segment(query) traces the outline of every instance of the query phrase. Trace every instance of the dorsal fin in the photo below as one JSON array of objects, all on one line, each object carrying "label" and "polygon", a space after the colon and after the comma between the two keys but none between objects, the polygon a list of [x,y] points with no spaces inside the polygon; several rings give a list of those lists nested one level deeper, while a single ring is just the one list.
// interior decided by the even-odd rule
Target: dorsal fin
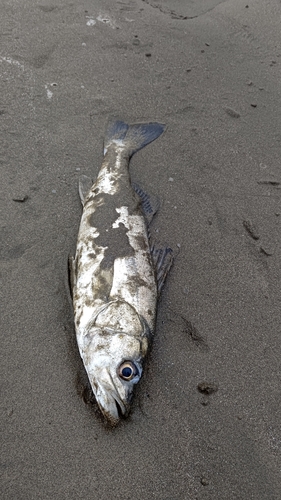
[{"label": "dorsal fin", "polygon": [[155,196],[148,195],[138,184],[132,182],[132,186],[135,191],[139,197],[141,201],[143,212],[149,224],[153,218],[153,217],[157,212],[159,208],[160,204],[159,199]]},{"label": "dorsal fin", "polygon": [[85,198],[86,198],[93,184],[93,181],[89,177],[85,175],[81,175],[79,178],[79,194],[82,205],[84,205]]},{"label": "dorsal fin", "polygon": [[160,247],[152,246],[151,251],[152,260],[154,265],[156,275],[158,295],[159,296],[161,292],[163,286],[168,273],[172,265],[174,260],[173,251],[170,247]]}]

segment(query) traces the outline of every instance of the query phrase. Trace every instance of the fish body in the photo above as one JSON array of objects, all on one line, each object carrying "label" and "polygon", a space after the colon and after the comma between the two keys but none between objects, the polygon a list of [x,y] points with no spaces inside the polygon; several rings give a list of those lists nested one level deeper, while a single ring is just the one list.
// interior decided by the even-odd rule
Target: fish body
[{"label": "fish body", "polygon": [[131,185],[129,170],[129,160],[134,153],[159,136],[164,131],[164,126],[156,123],[128,125],[120,121],[109,124],[105,141],[105,154],[97,179],[88,191],[81,182],[79,191],[83,205],[83,211],[77,241],[76,255],[72,262],[72,292],[75,327],[78,346],[94,395],[104,416],[114,425],[119,421],[121,415],[128,415],[134,386],[142,376],[143,364],[155,326],[156,308],[159,286],[155,264],[149,240],[147,226],[147,218],[143,210],[140,197]]}]

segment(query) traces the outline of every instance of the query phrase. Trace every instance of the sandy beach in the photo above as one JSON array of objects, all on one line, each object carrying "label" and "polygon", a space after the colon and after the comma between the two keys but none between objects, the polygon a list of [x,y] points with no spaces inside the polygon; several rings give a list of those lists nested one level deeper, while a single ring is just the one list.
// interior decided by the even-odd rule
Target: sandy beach
[{"label": "sandy beach", "polygon": [[[0,495],[2,500],[279,500],[281,496],[281,313],[281,230],[281,115],[280,111],[281,81],[281,4],[275,0],[151,0],[95,1],[7,0],[1,2],[0,95],[1,153],[1,470]],[[67,290],[67,257],[74,253],[82,207],[78,196],[78,180],[81,173],[95,179],[102,161],[104,132],[109,116],[129,121],[159,121],[168,125],[164,135],[132,157],[131,178],[161,200],[160,209],[150,229],[155,240],[173,246],[176,258],[158,305],[157,329],[143,378],[137,388],[130,417],[113,430],[104,425],[94,402],[89,401],[85,389],[85,376],[76,345],[72,311]]]}]

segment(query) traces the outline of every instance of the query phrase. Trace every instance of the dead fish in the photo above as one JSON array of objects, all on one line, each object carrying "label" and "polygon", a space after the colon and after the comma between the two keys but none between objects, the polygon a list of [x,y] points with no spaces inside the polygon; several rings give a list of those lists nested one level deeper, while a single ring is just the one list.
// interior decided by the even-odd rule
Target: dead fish
[{"label": "dead fish", "polygon": [[92,180],[85,176],[80,179],[79,190],[83,211],[78,236],[75,258],[70,258],[72,294],[76,335],[80,354],[97,402],[102,413],[112,425],[116,425],[122,416],[128,416],[134,386],[141,378],[144,362],[155,326],[157,299],[173,260],[172,250],[168,247],[158,248],[151,246],[148,233],[148,225],[158,207],[139,186],[132,186],[129,171],[129,162],[133,154],[160,136],[166,127],[161,123],[146,123],[129,125],[121,121],[113,121],[108,127],[104,144],[104,158],[97,179],[92,186]]}]

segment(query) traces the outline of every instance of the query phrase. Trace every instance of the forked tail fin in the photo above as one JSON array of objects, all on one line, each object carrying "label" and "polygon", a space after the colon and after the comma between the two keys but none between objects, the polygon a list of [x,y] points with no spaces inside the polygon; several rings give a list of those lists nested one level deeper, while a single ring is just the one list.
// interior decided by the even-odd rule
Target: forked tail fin
[{"label": "forked tail fin", "polygon": [[129,124],[121,121],[113,121],[109,123],[105,137],[104,146],[105,154],[110,146],[115,143],[116,145],[121,147],[127,152],[130,157],[135,153],[159,137],[164,131],[166,127],[165,125],[157,122]]}]

